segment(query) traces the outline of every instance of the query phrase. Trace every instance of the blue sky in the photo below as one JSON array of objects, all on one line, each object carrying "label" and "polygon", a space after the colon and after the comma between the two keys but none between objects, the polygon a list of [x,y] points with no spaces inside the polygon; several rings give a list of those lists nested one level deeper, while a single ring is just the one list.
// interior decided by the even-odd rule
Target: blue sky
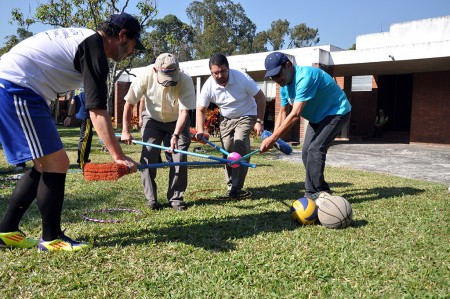
[{"label": "blue sky", "polygon": [[[331,44],[345,49],[351,47],[356,41],[356,36],[361,35],[388,31],[391,24],[450,15],[450,0],[380,0],[376,1],[360,0],[324,0],[320,1],[288,0],[246,0],[238,1],[234,0],[235,3],[240,2],[249,18],[257,25],[257,32],[269,29],[272,21],[280,19],[285,19],[289,21],[291,26],[304,23],[308,26],[319,29],[320,45]],[[46,0],[17,0],[15,1],[2,1],[2,8],[0,12],[0,44],[4,43],[6,36],[16,34],[17,26],[9,24],[11,9],[21,7],[24,14],[28,13],[28,6],[35,7],[37,2],[45,4]],[[168,14],[174,14],[184,22],[189,23],[185,10],[192,1],[184,0],[158,0],[158,7],[159,13],[156,18],[162,18]],[[34,25],[29,30],[35,33],[50,28],[42,26]],[[137,0],[130,0],[130,3],[137,3]],[[135,11],[128,11],[135,14]]]}]

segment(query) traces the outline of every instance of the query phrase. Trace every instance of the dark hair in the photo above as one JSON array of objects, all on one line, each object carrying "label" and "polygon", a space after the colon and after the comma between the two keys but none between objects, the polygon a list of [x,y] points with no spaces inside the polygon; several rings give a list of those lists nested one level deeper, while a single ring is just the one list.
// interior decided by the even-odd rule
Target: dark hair
[{"label": "dark hair", "polygon": [[[124,29],[119,26],[110,22],[107,20],[99,25],[97,29],[98,30],[103,31],[106,35],[108,37],[113,37],[118,36],[119,33],[122,29]],[[128,34],[126,35],[130,38],[132,38],[132,36],[128,36]]]},{"label": "dark hair", "polygon": [[212,69],[210,68],[214,65],[218,66],[225,65],[229,70],[229,64],[227,59],[224,54],[219,53],[213,54],[209,61],[209,68]]}]

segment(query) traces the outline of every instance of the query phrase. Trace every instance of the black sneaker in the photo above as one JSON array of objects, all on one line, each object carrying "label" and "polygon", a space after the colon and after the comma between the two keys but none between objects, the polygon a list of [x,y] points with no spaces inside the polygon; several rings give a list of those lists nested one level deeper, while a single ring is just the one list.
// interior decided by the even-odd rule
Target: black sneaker
[{"label": "black sneaker", "polygon": [[231,198],[243,198],[251,196],[253,194],[250,191],[246,190],[235,190],[237,191],[232,190],[227,192],[227,196]]},{"label": "black sneaker", "polygon": [[148,207],[152,210],[159,210],[161,208],[158,202],[148,201],[150,202],[147,202]]}]

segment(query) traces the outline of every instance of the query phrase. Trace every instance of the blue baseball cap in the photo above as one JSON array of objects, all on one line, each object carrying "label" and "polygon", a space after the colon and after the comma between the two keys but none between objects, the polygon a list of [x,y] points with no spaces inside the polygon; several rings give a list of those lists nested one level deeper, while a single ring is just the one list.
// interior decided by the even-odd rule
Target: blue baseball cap
[{"label": "blue baseball cap", "polygon": [[131,15],[123,12],[124,13],[110,15],[109,22],[118,26],[123,29],[127,30],[128,34],[136,39],[136,44],[135,49],[143,51],[147,50],[146,49],[140,40],[140,33],[142,28],[137,19]]},{"label": "blue baseball cap", "polygon": [[288,57],[284,54],[280,52],[273,52],[266,57],[265,62],[265,67],[266,71],[265,78],[266,78],[278,75],[280,73],[282,65],[289,61]]}]

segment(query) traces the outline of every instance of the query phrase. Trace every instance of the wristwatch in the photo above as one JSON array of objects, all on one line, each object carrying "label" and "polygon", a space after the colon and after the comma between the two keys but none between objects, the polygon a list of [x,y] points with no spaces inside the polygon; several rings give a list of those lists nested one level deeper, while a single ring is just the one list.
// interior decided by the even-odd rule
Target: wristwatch
[{"label": "wristwatch", "polygon": [[256,122],[262,124],[260,125],[264,125],[264,121],[259,119],[258,118]]},{"label": "wristwatch", "polygon": [[179,135],[177,134],[172,134],[172,137],[176,137],[174,138],[179,139]]}]

